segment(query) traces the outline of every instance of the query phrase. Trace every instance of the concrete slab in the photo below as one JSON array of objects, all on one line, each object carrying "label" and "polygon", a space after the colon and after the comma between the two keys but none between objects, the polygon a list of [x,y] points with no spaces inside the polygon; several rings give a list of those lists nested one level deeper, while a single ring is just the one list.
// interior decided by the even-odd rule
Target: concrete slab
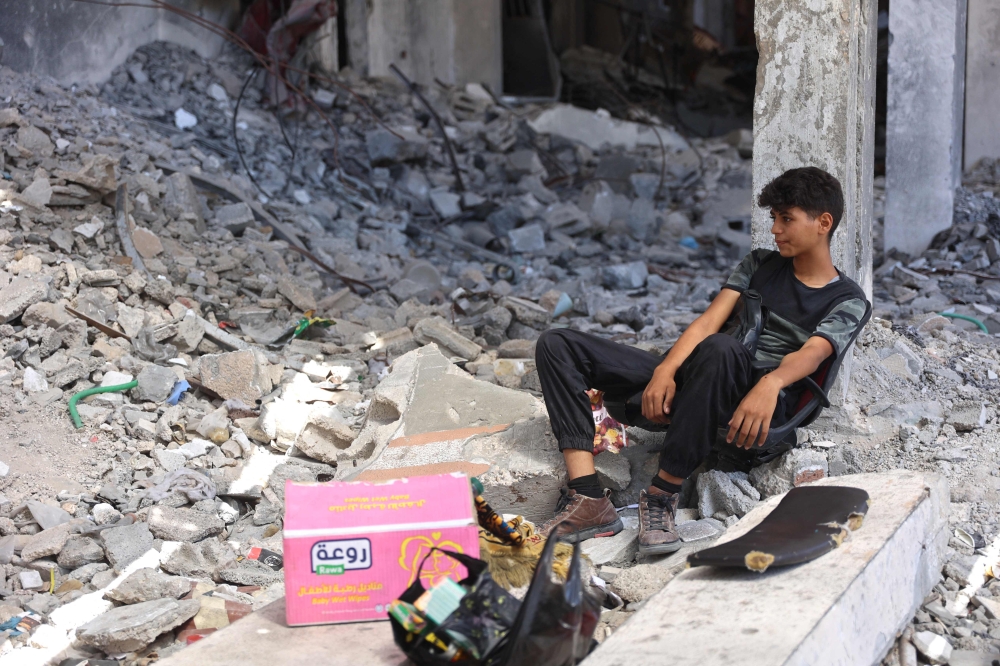
[{"label": "concrete slab", "polygon": [[229,626],[158,662],[162,666],[277,666],[281,664],[334,663],[341,664],[364,664],[368,666],[402,666],[410,663],[393,642],[389,621],[290,628],[285,623],[285,602],[283,598]]},{"label": "concrete slab", "polygon": [[[853,475],[820,480],[819,485],[845,485],[862,488],[870,494],[870,509],[862,527],[851,535],[840,548],[808,564],[758,573],[701,567],[684,571],[646,602],[642,609],[583,663],[587,666],[642,666],[662,663],[666,654],[672,664],[814,665],[819,664],[878,664],[938,578],[948,538],[949,491],[945,478],[897,469],[889,473]],[[742,535],[759,522],[780,501],[780,494],[763,502],[721,538],[728,541]]]},{"label": "concrete slab", "polygon": [[338,479],[376,481],[402,477],[460,471],[481,478],[486,498],[498,511],[523,515],[538,524],[550,519],[565,478],[565,468],[549,426],[543,402],[531,395],[478,380],[447,360],[436,345],[428,345],[398,358],[389,377],[376,390],[364,429],[350,449],[357,458],[338,467]]}]

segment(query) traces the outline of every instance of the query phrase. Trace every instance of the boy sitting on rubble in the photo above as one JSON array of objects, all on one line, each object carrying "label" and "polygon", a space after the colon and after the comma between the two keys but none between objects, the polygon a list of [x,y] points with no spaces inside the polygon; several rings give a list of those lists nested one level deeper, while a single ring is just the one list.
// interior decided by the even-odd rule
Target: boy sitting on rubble
[{"label": "boy sitting on rubble", "polygon": [[[707,309],[683,333],[664,358],[575,330],[555,329],[544,332],[537,343],[536,363],[551,425],[565,459],[569,480],[553,519],[540,529],[546,536],[558,523],[568,523],[559,530],[574,541],[620,532],[624,526],[596,474],[593,456],[595,428],[587,389],[597,389],[624,400],[642,390],[642,413],[646,419],[669,426],[659,462],[660,471],[639,497],[639,545],[641,554],[669,553],[681,547],[674,520],[683,481],[710,455],[720,423],[728,423],[727,443],[746,449],[765,440],[772,421],[777,426],[789,418],[797,400],[782,390],[814,372],[829,355],[844,352],[868,307],[863,290],[833,265],[829,242],[844,212],[844,196],[838,179],[817,167],[791,169],[769,183],[759,195],[758,205],[770,208],[777,251],[757,248],[744,258]],[[736,338],[719,332],[730,317],[742,292],[752,287],[770,312],[755,353],[758,360],[780,361],[779,367],[755,380],[751,354]]]}]

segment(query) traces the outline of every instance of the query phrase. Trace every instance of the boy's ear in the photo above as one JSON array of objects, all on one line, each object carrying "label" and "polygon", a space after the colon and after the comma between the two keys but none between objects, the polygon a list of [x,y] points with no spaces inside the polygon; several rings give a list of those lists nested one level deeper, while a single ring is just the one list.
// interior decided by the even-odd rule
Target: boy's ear
[{"label": "boy's ear", "polygon": [[824,212],[816,219],[819,225],[820,231],[829,235],[833,225],[833,221],[832,214],[828,212]]}]

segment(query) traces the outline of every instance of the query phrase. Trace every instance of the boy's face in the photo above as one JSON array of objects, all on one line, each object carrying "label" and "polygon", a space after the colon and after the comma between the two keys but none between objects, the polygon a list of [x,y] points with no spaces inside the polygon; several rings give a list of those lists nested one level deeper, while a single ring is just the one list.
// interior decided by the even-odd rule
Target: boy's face
[{"label": "boy's face", "polygon": [[771,232],[774,236],[779,253],[784,257],[793,257],[813,249],[820,245],[828,245],[828,237],[833,221],[831,213],[824,213],[817,217],[813,217],[797,206],[782,210],[771,208],[772,223]]}]

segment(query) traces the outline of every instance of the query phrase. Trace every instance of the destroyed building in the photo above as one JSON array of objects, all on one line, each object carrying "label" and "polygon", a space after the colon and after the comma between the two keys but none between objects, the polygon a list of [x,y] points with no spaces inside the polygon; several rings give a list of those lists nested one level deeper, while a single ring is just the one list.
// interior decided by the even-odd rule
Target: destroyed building
[{"label": "destroyed building", "polygon": [[[308,652],[332,637],[363,664],[398,655],[388,634],[351,633],[350,625],[293,630],[280,626],[285,481],[374,480],[452,471],[479,477],[497,509],[544,523],[566,482],[534,368],[534,341],[549,327],[567,327],[663,353],[708,304],[749,248],[770,244],[768,212],[751,204],[763,184],[785,169],[808,163],[827,168],[844,183],[849,209],[833,246],[836,263],[868,291],[875,308],[833,402],[782,459],[745,473],[707,470],[689,483],[676,521],[685,547],[670,558],[637,559],[635,503],[655,467],[663,436],[629,428],[630,447],[596,457],[597,472],[627,524],[623,533],[583,544],[591,568],[624,603],[601,614],[593,665],[628,657],[636,636],[655,634],[672,643],[683,628],[656,623],[683,596],[713,598],[681,571],[689,554],[741,532],[793,486],[851,475],[873,498],[870,521],[836,555],[865,551],[803,606],[799,626],[762,625],[726,641],[730,654],[700,652],[718,642],[707,622],[682,658],[694,663],[739,663],[739,650],[767,649],[798,663],[989,663],[1000,656],[1000,512],[1000,344],[1000,134],[996,78],[1000,13],[989,0],[837,0],[816,14],[780,0],[439,0],[152,1],[146,7],[50,0],[5,4],[0,33],[0,419],[0,666],[106,658],[129,664],[213,664],[237,645],[279,664],[273,645]],[[811,661],[809,649],[852,631],[854,651]],[[759,600],[774,572],[747,581],[746,598]],[[789,582],[793,589],[815,579],[819,559]],[[710,600],[685,612],[714,616]]]}]

